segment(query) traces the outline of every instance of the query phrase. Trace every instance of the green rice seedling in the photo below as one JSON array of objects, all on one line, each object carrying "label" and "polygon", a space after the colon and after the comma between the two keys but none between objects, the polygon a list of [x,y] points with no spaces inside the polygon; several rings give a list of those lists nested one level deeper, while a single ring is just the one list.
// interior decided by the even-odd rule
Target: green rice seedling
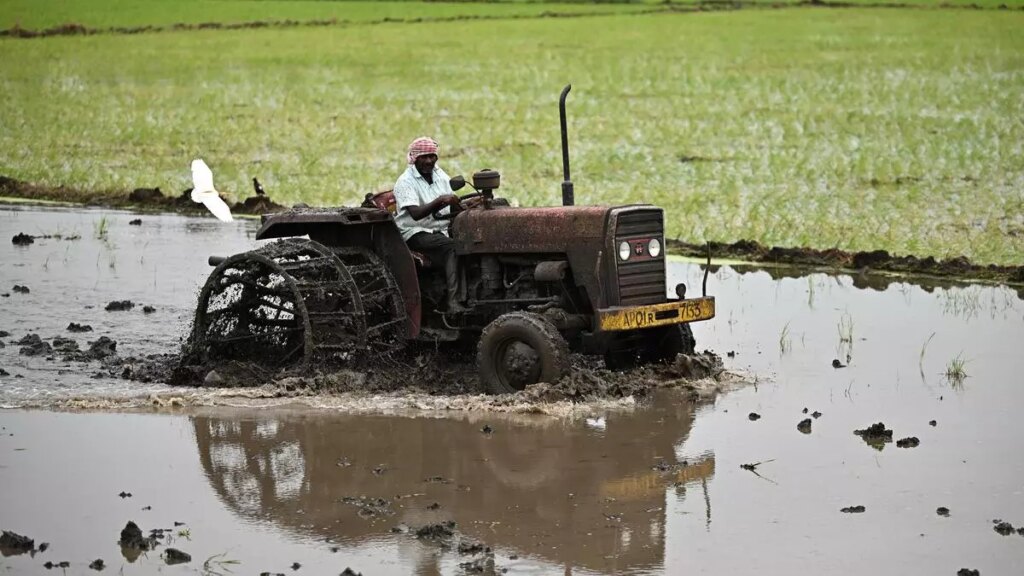
[{"label": "green rice seedling", "polygon": [[963,357],[961,353],[949,361],[944,375],[954,389],[962,389],[964,381],[968,375],[964,368],[967,361]]},{"label": "green rice seedling", "polygon": [[109,230],[109,221],[106,216],[102,216],[99,220],[94,223],[94,237],[100,241],[107,242],[109,238],[108,236]]},{"label": "green rice seedling", "polygon": [[854,325],[852,318],[848,313],[844,313],[841,317],[837,327],[840,343],[846,343],[852,345],[853,341]]},{"label": "green rice seedling", "polygon": [[923,379],[924,376],[923,362],[926,352],[927,348],[930,343],[935,336],[937,332],[933,332],[926,340],[922,346],[919,357],[919,368]]},{"label": "green rice seedling", "polygon": [[780,333],[778,342],[781,355],[787,353],[792,347],[789,327],[791,322],[787,322],[783,327]]}]

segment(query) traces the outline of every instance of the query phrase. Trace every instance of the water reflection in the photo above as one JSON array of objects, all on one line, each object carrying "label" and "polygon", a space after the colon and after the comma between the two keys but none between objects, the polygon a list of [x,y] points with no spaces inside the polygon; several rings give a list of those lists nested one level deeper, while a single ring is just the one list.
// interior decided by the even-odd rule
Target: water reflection
[{"label": "water reflection", "polygon": [[[192,420],[202,467],[219,498],[239,517],[267,522],[304,537],[356,546],[384,538],[409,540],[411,536],[391,533],[394,526],[415,527],[453,519],[462,532],[492,547],[564,567],[604,572],[643,571],[662,567],[665,549],[666,489],[682,498],[688,486],[707,499],[706,481],[716,470],[713,454],[685,463],[676,456],[677,447],[688,436],[693,422],[693,405],[672,393],[658,396],[650,408],[634,414],[609,415],[603,427],[548,419],[486,415],[455,419],[286,413],[261,417],[230,415],[195,416]],[[429,553],[417,561],[420,573],[440,572],[438,556]],[[485,423],[494,428],[491,434],[480,432]]]}]

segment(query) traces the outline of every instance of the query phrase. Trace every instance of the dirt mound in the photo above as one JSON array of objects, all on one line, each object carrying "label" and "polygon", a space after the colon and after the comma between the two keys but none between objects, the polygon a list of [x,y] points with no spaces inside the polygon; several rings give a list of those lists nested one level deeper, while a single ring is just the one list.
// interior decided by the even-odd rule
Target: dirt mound
[{"label": "dirt mound", "polygon": [[[188,188],[177,196],[164,194],[160,187],[138,187],[127,193],[113,190],[88,191],[66,186],[52,186],[38,185],[0,175],[0,196],[6,196],[30,199],[63,201],[113,207],[141,208],[193,213],[205,213],[204,205],[193,202],[190,196],[192,189]],[[257,215],[284,210],[285,207],[275,202],[263,192],[239,202],[228,202],[233,213]],[[41,237],[20,233],[13,238],[14,244],[23,245],[29,244]]]},{"label": "dirt mound", "polygon": [[[737,259],[752,262],[776,263],[835,269],[862,270],[866,269],[940,277],[959,278],[976,278],[1011,283],[1024,283],[1024,266],[1006,266],[973,264],[970,260],[962,256],[941,260],[932,257],[896,256],[884,250],[849,252],[833,248],[821,250],[810,248],[769,247],[752,240],[741,240],[733,243],[709,242],[712,257]],[[669,239],[667,243],[672,252],[694,257],[705,257],[709,246],[688,243]]]}]

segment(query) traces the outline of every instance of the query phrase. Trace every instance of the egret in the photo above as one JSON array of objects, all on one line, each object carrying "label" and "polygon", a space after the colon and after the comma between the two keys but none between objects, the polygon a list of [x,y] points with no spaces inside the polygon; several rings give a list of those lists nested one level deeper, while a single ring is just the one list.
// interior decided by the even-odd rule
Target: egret
[{"label": "egret", "polygon": [[194,202],[204,204],[210,212],[220,220],[228,223],[233,220],[229,207],[220,197],[213,185],[213,175],[211,170],[202,159],[194,159],[191,164],[193,187],[191,198]]}]

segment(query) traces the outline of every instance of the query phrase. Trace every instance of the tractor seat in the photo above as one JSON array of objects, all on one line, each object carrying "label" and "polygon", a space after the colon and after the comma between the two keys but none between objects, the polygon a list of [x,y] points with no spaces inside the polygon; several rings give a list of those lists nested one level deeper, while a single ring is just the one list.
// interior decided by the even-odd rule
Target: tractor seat
[{"label": "tractor seat", "polygon": [[[388,212],[394,217],[397,215],[397,205],[394,196],[393,190],[386,190],[376,193],[369,193],[364,197],[363,207],[376,208]],[[410,252],[418,268],[431,268],[431,263],[428,257],[423,254],[410,249]]]}]

